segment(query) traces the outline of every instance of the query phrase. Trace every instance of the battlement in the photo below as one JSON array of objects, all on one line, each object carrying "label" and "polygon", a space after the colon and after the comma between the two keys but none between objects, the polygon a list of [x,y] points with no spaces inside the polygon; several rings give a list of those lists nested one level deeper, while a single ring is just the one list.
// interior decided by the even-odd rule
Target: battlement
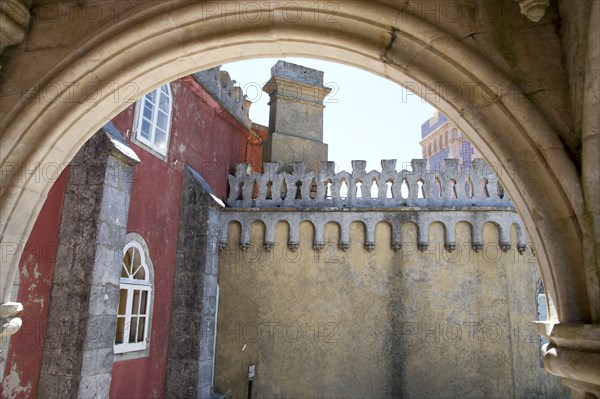
[{"label": "battlement", "polygon": [[352,172],[335,172],[335,163],[326,161],[320,163],[319,171],[307,171],[306,164],[302,162],[291,163],[291,173],[281,172],[279,163],[264,163],[263,174],[253,172],[250,165],[245,163],[237,164],[236,175],[228,175],[229,191],[227,206],[234,208],[333,208],[462,207],[513,207],[512,201],[505,194],[492,168],[482,159],[475,159],[471,168],[461,171],[458,159],[447,159],[443,161],[440,170],[426,170],[426,160],[414,158],[411,162],[411,171],[406,170],[396,171],[396,160],[381,160],[382,171],[366,171],[366,161],[352,160]]},{"label": "battlement", "polygon": [[241,87],[235,85],[236,81],[232,80],[228,72],[220,69],[221,65],[200,72],[194,73],[192,76],[213,96],[235,117],[245,126],[250,129],[253,126],[249,116],[249,112],[252,102],[246,98]]}]

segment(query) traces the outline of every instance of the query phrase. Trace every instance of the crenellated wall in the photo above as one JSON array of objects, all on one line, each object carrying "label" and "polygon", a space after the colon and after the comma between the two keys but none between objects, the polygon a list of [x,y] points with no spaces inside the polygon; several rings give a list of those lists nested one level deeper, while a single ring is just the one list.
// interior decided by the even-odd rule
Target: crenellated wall
[{"label": "crenellated wall", "polygon": [[220,69],[221,65],[191,74],[206,90],[220,102],[222,106],[245,126],[250,129],[252,128],[252,122],[249,116],[249,112],[252,102],[246,98],[241,87],[236,86],[236,81],[232,80],[228,72]]},{"label": "crenellated wall", "polygon": [[[482,228],[485,223],[491,222],[498,227],[499,245],[504,251],[511,248],[509,234],[511,225],[516,225],[519,252],[523,253],[527,247],[523,225],[493,172],[484,160],[476,159],[471,169],[461,170],[456,159],[447,159],[440,170],[425,170],[425,160],[412,160],[412,171],[395,169],[396,160],[381,160],[382,170],[366,172],[366,161],[352,161],[353,171],[335,173],[334,162],[322,162],[319,171],[307,171],[305,162],[291,163],[291,173],[280,172],[279,163],[264,163],[262,174],[252,172],[248,164],[238,164],[235,176],[229,174],[229,196],[226,204],[232,208],[224,210],[220,241],[221,248],[227,243],[227,225],[236,220],[242,227],[240,247],[244,249],[249,246],[250,228],[254,221],[259,220],[266,226],[264,244],[266,249],[272,248],[275,224],[284,220],[289,226],[288,247],[298,247],[298,226],[303,221],[311,221],[315,231],[313,244],[316,249],[322,246],[324,224],[335,221],[340,227],[339,247],[345,251],[350,244],[350,225],[356,221],[364,222],[366,229],[365,249],[371,250],[376,246],[375,226],[382,221],[392,225],[392,238],[388,245],[397,252],[402,246],[400,232],[403,224],[411,222],[417,224],[419,249],[426,250],[429,244],[427,230],[432,223],[443,223],[445,234],[445,248],[451,252],[456,246],[455,227],[459,222],[467,221],[471,230],[473,250],[480,251],[483,245]],[[378,195],[372,195],[371,188],[375,183]]]},{"label": "crenellated wall", "polygon": [[537,318],[535,296],[539,273],[535,246],[528,242],[522,221],[489,166],[481,159],[475,161],[472,169],[461,171],[457,160],[447,159],[438,171],[425,170],[425,160],[412,160],[412,170],[395,170],[396,160],[382,160],[382,171],[367,171],[365,161],[353,161],[353,172],[335,172],[333,162],[322,162],[318,171],[307,170],[305,163],[290,163],[290,173],[281,172],[278,163],[264,163],[262,174],[254,173],[248,164],[237,164],[236,176],[229,175],[228,207],[221,209],[218,243],[220,250],[219,282],[220,286],[215,374],[215,391],[234,397],[246,397],[248,365],[256,365],[252,396],[262,397],[377,398],[415,397],[516,398],[568,397],[565,390],[540,365],[540,346],[531,321]]}]

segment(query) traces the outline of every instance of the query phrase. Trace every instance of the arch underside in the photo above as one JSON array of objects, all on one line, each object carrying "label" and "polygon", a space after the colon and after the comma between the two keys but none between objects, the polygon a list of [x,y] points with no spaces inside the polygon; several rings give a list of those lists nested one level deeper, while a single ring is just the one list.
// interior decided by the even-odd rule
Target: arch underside
[{"label": "arch underside", "polygon": [[[210,16],[203,4],[167,3],[150,4],[136,15],[135,23],[97,24],[94,31],[82,36],[68,55],[55,62],[49,58],[45,74],[30,82],[57,97],[51,101],[35,101],[26,97],[8,97],[2,124],[2,165],[6,178],[2,191],[2,224],[3,244],[25,242],[52,182],[36,178],[33,172],[48,163],[66,164],[93,133],[137,98],[165,83],[185,75],[220,64],[249,58],[299,56],[341,62],[385,77],[418,94],[431,93],[435,99],[425,97],[457,124],[492,165],[497,166],[497,173],[519,212],[538,256],[545,285],[556,306],[558,315],[552,315],[560,321],[587,321],[595,318],[597,292],[585,288],[587,277],[583,266],[580,222],[577,216],[582,214],[577,171],[545,118],[515,85],[486,59],[443,30],[392,6],[362,2],[343,2],[334,14],[328,14],[336,23],[324,23],[322,14],[316,19],[311,3],[300,1],[307,13],[293,23],[283,17],[277,6],[253,20],[247,10],[232,8]],[[2,300],[7,300],[20,256],[19,245],[2,259]],[[528,182],[511,168],[515,165],[535,165],[536,178]],[[91,86],[98,88],[93,94],[84,89]],[[458,89],[449,91],[440,82]]]}]

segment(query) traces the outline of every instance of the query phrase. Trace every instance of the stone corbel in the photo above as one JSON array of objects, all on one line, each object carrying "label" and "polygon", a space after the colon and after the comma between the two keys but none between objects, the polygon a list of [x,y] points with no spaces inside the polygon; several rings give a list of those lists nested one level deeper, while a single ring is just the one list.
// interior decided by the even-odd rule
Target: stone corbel
[{"label": "stone corbel", "polygon": [[535,322],[538,333],[546,337],[550,342],[543,347],[544,366],[548,372],[560,378],[563,384],[570,388],[573,399],[600,397],[600,374],[597,369],[600,364],[600,324],[579,324],[544,322]]},{"label": "stone corbel", "polygon": [[0,25],[0,52],[6,47],[19,43],[24,39],[26,30],[30,20],[30,12],[19,0],[2,0],[0,3]]},{"label": "stone corbel", "polygon": [[530,20],[534,22],[538,22],[544,16],[546,8],[549,6],[549,0],[515,0],[519,2],[521,13],[523,14]]},{"label": "stone corbel", "polygon": [[21,312],[23,308],[22,304],[17,302],[8,302],[0,305],[0,339],[7,337],[16,333],[20,328],[22,324],[22,320],[18,317],[15,317],[17,313]]}]

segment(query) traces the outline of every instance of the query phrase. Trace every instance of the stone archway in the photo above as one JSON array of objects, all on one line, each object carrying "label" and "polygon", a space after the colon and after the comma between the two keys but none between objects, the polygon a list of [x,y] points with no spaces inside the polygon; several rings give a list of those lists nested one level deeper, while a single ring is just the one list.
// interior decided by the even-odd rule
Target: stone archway
[{"label": "stone archway", "polygon": [[[308,56],[345,63],[386,77],[424,96],[458,124],[493,165],[523,218],[538,255],[545,284],[556,310],[553,320],[563,322],[583,322],[598,321],[598,284],[593,265],[594,259],[585,259],[582,241],[588,229],[578,169],[558,137],[547,113],[542,113],[521,88],[498,67],[496,60],[486,58],[448,30],[448,20],[436,24],[393,2],[382,3],[366,2],[318,3],[307,1],[284,3],[190,3],[184,1],[137,4],[135,9],[116,16],[110,3],[104,7],[94,4],[96,15],[107,15],[91,24],[85,5],[73,14],[72,29],[41,24],[55,43],[27,43],[34,48],[52,44],[60,49],[31,65],[26,49],[12,53],[3,75],[2,162],[2,214],[3,254],[1,274],[3,301],[7,301],[20,255],[20,243],[25,241],[51,184],[42,174],[44,166],[66,164],[93,133],[136,98],[166,82],[195,71],[231,61],[259,57]],[[533,170],[535,178],[528,179]]]}]

